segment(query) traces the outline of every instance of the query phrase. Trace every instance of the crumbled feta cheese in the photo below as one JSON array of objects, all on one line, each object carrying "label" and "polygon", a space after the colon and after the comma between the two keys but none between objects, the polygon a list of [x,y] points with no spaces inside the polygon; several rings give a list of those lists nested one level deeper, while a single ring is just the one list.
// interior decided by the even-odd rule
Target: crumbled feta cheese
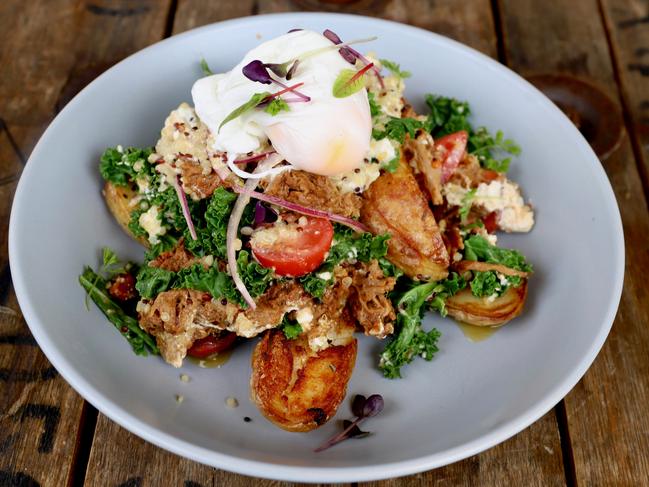
[{"label": "crumbled feta cheese", "polygon": [[497,273],[497,276],[501,285],[503,286],[507,286],[509,283],[507,276],[501,273]]},{"label": "crumbled feta cheese", "polygon": [[239,404],[237,399],[233,397],[227,397],[225,401],[226,406],[229,408],[234,408],[238,407]]},{"label": "crumbled feta cheese", "polygon": [[295,319],[302,327],[304,329],[310,325],[313,319],[313,313],[310,307],[306,307],[298,310],[295,314]]},{"label": "crumbled feta cheese", "polygon": [[499,294],[495,293],[489,296],[490,297],[485,298],[488,303],[493,303],[498,296],[498,295]]},{"label": "crumbled feta cheese", "polygon": [[316,274],[316,277],[323,280],[330,280],[332,277],[332,273],[327,271],[326,272],[322,272],[318,274]]},{"label": "crumbled feta cheese", "polygon": [[157,244],[159,240],[158,237],[166,233],[166,228],[162,224],[159,214],[159,206],[154,205],[145,212],[140,215],[138,222],[141,227],[148,233],[148,239],[151,244]]},{"label": "crumbled feta cheese", "polygon": [[124,150],[122,145],[118,145],[116,148],[119,153],[124,153]]},{"label": "crumbled feta cheese", "polygon": [[[342,193],[358,192],[362,192],[368,188],[380,175],[380,164],[369,162],[364,162],[360,167],[352,171],[331,177],[333,182]],[[369,142],[371,146],[373,141]]]}]

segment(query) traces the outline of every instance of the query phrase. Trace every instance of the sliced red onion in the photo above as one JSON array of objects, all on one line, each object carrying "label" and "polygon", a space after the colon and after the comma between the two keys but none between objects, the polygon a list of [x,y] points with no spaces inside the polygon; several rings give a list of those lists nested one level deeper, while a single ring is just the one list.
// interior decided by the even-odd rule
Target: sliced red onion
[{"label": "sliced red onion", "polygon": [[[258,179],[250,178],[246,182],[243,188],[234,186],[235,191],[239,194],[229,218],[226,235],[226,242],[227,264],[231,276],[235,285],[251,309],[255,309],[256,305],[239,274],[236,259],[236,250],[234,246],[238,231],[238,227],[245,208],[250,199],[250,193],[254,191],[258,183]],[[270,170],[275,165],[280,163],[283,159],[280,155],[270,157],[266,160],[260,163],[252,173],[259,173]]]},{"label": "sliced red onion", "polygon": [[197,240],[197,236],[196,232],[191,216],[188,204],[184,190],[180,179],[180,175],[176,174],[176,180],[174,186],[178,197],[181,204],[182,212],[188,226],[191,236],[193,240]]},{"label": "sliced red onion", "polygon": [[253,156],[242,159],[235,160],[234,163],[237,164],[245,164],[258,161],[264,159],[270,155],[275,153],[275,151],[268,151]]},{"label": "sliced red onion", "polygon": [[238,187],[233,187],[234,191],[240,194],[245,194],[250,197],[294,211],[298,213],[313,217],[327,219],[347,226],[358,232],[369,232],[369,229],[361,223],[355,220],[329,212],[306,207],[295,203],[290,202],[280,198],[244,188]]},{"label": "sliced red onion", "polygon": [[218,166],[214,169],[217,174],[222,181],[225,181],[231,173],[227,166],[223,165],[225,166]]}]

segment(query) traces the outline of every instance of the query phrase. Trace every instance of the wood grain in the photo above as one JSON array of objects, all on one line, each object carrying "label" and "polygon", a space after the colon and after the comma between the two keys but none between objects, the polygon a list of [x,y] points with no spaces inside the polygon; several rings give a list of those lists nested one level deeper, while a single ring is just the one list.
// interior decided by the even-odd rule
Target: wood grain
[{"label": "wood grain", "polygon": [[[617,152],[605,162],[605,168],[618,200],[624,227],[626,243],[626,267],[625,286],[618,314],[611,334],[596,361],[584,378],[565,399],[569,431],[574,456],[575,476],[578,485],[645,485],[649,474],[649,460],[646,454],[649,448],[649,421],[646,410],[649,399],[649,355],[645,352],[649,346],[649,289],[646,284],[646,273],[649,266],[646,237],[649,232],[649,215],[630,142],[626,138]],[[507,53],[514,69],[522,71],[555,71],[573,73],[596,81],[617,101],[617,90],[602,21],[592,13],[599,10],[595,0],[572,1],[569,15],[564,6],[551,2],[509,0],[501,2]]]},{"label": "wood grain", "polygon": [[601,0],[602,10],[609,36],[611,48],[618,75],[625,110],[629,116],[634,137],[636,157],[641,165],[645,194],[649,196],[649,2],[642,0]]},{"label": "wood grain", "polygon": [[[97,425],[96,433],[97,437],[110,439],[110,443],[96,443],[88,466],[86,487],[102,487],[106,485],[128,485],[127,481],[139,486],[176,486],[197,487],[217,486],[248,487],[296,487],[302,484],[297,484],[266,480],[234,474],[203,465],[169,453],[135,436],[100,414]],[[256,472],[250,471],[251,476]]]},{"label": "wood grain", "polygon": [[327,2],[293,2],[289,0],[258,0],[258,13],[275,13],[295,10],[299,10],[302,3],[309,7],[316,7],[320,10],[325,9],[382,18],[416,26],[447,36],[469,45],[488,55],[495,57],[497,48],[491,5],[488,0],[474,0],[462,2],[462,7],[458,8],[457,2],[453,0],[403,0],[381,1],[361,1],[348,4],[343,8],[338,7],[327,9]]},{"label": "wood grain", "polygon": [[[4,68],[0,88],[2,107],[0,126],[0,276],[1,304],[8,306],[0,316],[0,463],[0,485],[17,485],[64,486],[72,481],[83,401],[61,378],[37,347],[20,315],[10,283],[7,261],[6,231],[11,201],[24,159],[58,109],[92,77],[83,74],[91,65],[98,75],[97,66],[105,66],[161,37],[164,29],[167,2],[111,2],[70,0],[34,1],[7,0],[0,3],[0,62]],[[146,23],[146,17],[159,22],[157,33],[153,23]]]}]

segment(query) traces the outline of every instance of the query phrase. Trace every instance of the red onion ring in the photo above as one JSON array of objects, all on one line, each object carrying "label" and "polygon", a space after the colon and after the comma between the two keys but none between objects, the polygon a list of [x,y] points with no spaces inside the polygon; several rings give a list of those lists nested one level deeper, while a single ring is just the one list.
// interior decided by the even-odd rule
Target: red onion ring
[{"label": "red onion ring", "polygon": [[178,197],[181,204],[182,212],[188,226],[190,233],[193,240],[197,240],[197,236],[196,232],[191,216],[188,204],[184,190],[181,182],[180,175],[177,174],[174,186]]}]

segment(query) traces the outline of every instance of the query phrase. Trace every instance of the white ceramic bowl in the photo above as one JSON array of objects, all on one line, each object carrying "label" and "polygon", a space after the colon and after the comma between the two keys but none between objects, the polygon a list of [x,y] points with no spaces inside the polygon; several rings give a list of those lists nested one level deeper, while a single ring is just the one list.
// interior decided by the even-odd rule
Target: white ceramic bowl
[{"label": "white ceramic bowl", "polygon": [[[104,414],[144,439],[191,459],[235,472],[278,479],[320,482],[355,481],[393,477],[430,469],[473,455],[512,436],[543,415],[572,388],[588,368],[604,342],[615,315],[622,288],[624,254],[622,225],[614,196],[601,165],[579,132],[549,100],[513,72],[470,48],[430,32],[382,20],[330,14],[286,14],[240,19],[204,27],[160,42],[132,56],[107,71],[74,98],[51,124],[32,153],[16,193],[10,226],[10,253],[12,274],[21,308],[36,340],[55,367],[74,388]],[[376,366],[381,342],[361,337],[356,367],[348,393],[381,393],[386,400],[385,410],[365,426],[376,434],[314,455],[312,449],[339,428],[334,420],[311,434],[286,433],[266,421],[248,400],[250,346],[241,348],[222,369],[201,369],[189,363],[183,369],[193,380],[182,384],[177,371],[157,358],[139,358],[93,305],[87,312],[77,277],[84,264],[97,265],[100,247],[108,245],[129,258],[141,259],[142,250],[123,233],[109,215],[101,197],[98,158],[106,146],[154,144],[167,113],[183,100],[190,101],[190,87],[200,73],[198,62],[203,55],[215,71],[229,70],[249,48],[295,27],[335,31],[344,39],[380,36],[370,48],[414,73],[407,83],[407,97],[422,109],[424,93],[441,93],[470,101],[476,123],[504,131],[524,148],[510,173],[536,207],[537,223],[531,234],[501,237],[501,244],[521,249],[535,267],[525,314],[482,343],[469,343],[452,321],[430,316],[425,322],[442,330],[441,350],[431,363],[419,359],[405,369],[403,380],[384,380]],[[223,405],[227,395],[239,398],[240,408],[230,410]],[[343,403],[336,419],[351,417],[348,402]],[[180,406],[173,398],[176,393],[186,397]]]}]

